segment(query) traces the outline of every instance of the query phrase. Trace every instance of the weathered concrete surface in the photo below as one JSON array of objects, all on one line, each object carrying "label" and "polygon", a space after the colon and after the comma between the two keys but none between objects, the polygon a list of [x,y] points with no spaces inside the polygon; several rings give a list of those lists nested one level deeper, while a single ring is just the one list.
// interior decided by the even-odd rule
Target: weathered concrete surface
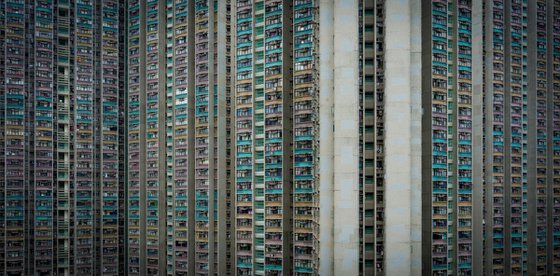
[{"label": "weathered concrete surface", "polygon": [[385,59],[390,62],[385,63],[386,127],[386,155],[385,193],[386,197],[385,218],[385,253],[386,275],[421,275],[421,113],[421,59],[420,12],[421,8],[419,0],[386,1],[386,24]]}]

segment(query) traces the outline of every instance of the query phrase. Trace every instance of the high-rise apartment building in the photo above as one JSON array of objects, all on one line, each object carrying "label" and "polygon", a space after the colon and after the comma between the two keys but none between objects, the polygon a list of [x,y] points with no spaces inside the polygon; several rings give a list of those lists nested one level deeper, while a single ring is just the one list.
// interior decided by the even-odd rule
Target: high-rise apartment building
[{"label": "high-rise apartment building", "polygon": [[532,271],[539,275],[553,275],[559,272],[557,202],[559,181],[556,143],[558,133],[557,116],[557,57],[559,22],[556,17],[560,5],[559,1],[495,1],[490,5],[485,5],[484,16],[484,86],[485,150],[484,154],[485,184],[485,247],[484,272],[503,275],[519,275]]},{"label": "high-rise apartment building", "polygon": [[132,275],[177,274],[208,274],[225,275],[231,268],[231,251],[233,244],[231,222],[232,211],[231,194],[231,136],[230,61],[231,57],[230,4],[223,1],[129,1],[128,6],[128,160],[128,245],[128,273]]},{"label": "high-rise apartment building", "polygon": [[[473,106],[476,102],[474,93],[473,88],[473,70],[482,64],[473,64],[473,42],[473,5],[475,1],[424,1],[423,6],[423,37],[423,86],[422,95],[424,112],[423,121],[423,180],[424,206],[423,215],[424,239],[423,256],[425,262],[423,268],[425,274],[444,275],[450,274],[465,275],[472,274],[474,233],[473,228],[476,224],[475,220],[480,220],[473,211],[473,172],[473,163],[481,160],[474,160],[474,150],[482,150],[473,146],[473,135],[480,137],[473,129],[473,116],[477,115]],[[482,179],[477,179],[480,188]]]},{"label": "high-rise apartment building", "polygon": [[[309,191],[310,184],[305,184],[312,173],[312,168],[306,166],[313,158],[312,128],[308,127],[312,121],[311,116],[306,116],[312,108],[313,86],[313,75],[309,73],[313,60],[310,52],[313,42],[313,24],[308,24],[313,15],[313,6],[310,1],[306,7],[290,1],[270,1],[266,2],[237,1],[236,18],[236,65],[235,86],[236,106],[236,175],[236,222],[237,244],[236,261],[238,274],[278,274],[284,271],[292,271],[292,256],[310,254],[304,244],[312,240],[312,222],[304,219],[293,220],[299,209],[302,217],[311,215],[312,199],[308,193],[293,193],[294,180],[297,176],[302,182],[300,192]],[[294,8],[297,4],[302,11],[300,16],[301,28],[307,30],[307,34],[301,37],[301,43],[292,44],[294,37]],[[301,59],[307,58],[299,70],[295,70],[292,50],[302,43]],[[293,102],[295,82],[293,78],[296,71],[300,77],[300,96],[302,100],[297,103]],[[293,252],[294,247],[291,237],[292,225],[299,229],[293,233],[301,238],[300,252]],[[301,158],[298,169],[294,168],[292,144],[301,146],[297,153]],[[293,125],[297,124],[293,117],[298,110],[301,127],[299,133],[294,133]],[[300,202],[298,207],[292,205],[292,200]]]},{"label": "high-rise apartment building", "polygon": [[485,119],[484,153],[485,175],[485,227],[484,231],[486,239],[485,248],[485,272],[500,275],[519,275],[528,269],[528,239],[530,234],[528,229],[535,217],[528,217],[529,208],[535,208],[528,190],[533,189],[537,183],[529,178],[528,171],[535,169],[529,167],[535,157],[529,157],[529,147],[534,147],[534,141],[529,141],[528,129],[536,122],[534,116],[530,116],[529,99],[538,92],[528,86],[536,79],[530,79],[528,63],[535,62],[528,59],[530,51],[535,53],[535,47],[529,48],[528,33],[532,32],[528,26],[535,25],[528,20],[534,21],[535,15],[528,1],[495,1],[485,6],[484,33],[484,47],[486,54],[484,58],[485,81],[484,85],[485,97],[484,111]]},{"label": "high-rise apartment building", "polygon": [[2,182],[2,248],[0,270],[7,275],[36,274],[117,274],[124,271],[124,236],[122,220],[124,205],[122,198],[123,179],[122,124],[123,85],[122,18],[123,3],[115,0],[93,1],[14,1],[1,2],[1,76]]},{"label": "high-rise apartment building", "polygon": [[539,275],[552,275],[558,272],[557,243],[554,239],[557,234],[558,222],[555,209],[556,185],[554,138],[559,127],[555,124],[555,38],[558,32],[554,15],[560,4],[556,1],[426,1],[423,5],[423,73],[423,160],[423,272],[437,275],[458,274],[522,275],[529,272]]}]

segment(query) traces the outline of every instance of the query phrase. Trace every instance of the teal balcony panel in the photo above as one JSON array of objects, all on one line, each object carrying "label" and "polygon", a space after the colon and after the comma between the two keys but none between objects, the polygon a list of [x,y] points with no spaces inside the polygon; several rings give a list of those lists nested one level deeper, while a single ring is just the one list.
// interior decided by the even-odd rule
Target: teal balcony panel
[{"label": "teal balcony panel", "polygon": [[313,16],[311,15],[309,16],[307,16],[298,18],[294,18],[294,23],[300,23],[298,22],[308,21],[313,19]]},{"label": "teal balcony panel", "polygon": [[266,68],[268,68],[277,66],[281,66],[282,65],[282,61],[276,61],[274,62],[269,62],[265,64]]},{"label": "teal balcony panel", "polygon": [[283,190],[281,189],[266,189],[266,191],[265,192],[269,194],[281,194]]},{"label": "teal balcony panel", "polygon": [[437,41],[443,42],[447,43],[447,39],[446,37],[442,37],[434,35],[432,35],[432,40]]},{"label": "teal balcony panel", "polygon": [[237,145],[251,145],[252,141],[250,140],[237,140],[236,143],[237,141]]},{"label": "teal balcony panel", "polygon": [[208,221],[208,217],[202,217],[197,215],[195,218],[196,221]]},{"label": "teal balcony panel", "polygon": [[294,49],[298,49],[309,48],[313,47],[313,43],[311,42],[307,43],[303,43],[297,44],[294,45]]},{"label": "teal balcony panel", "polygon": [[[435,53],[446,55],[448,54],[446,50],[438,49],[439,48],[434,48],[433,47],[432,52]],[[445,66],[448,64],[443,65]]]},{"label": "teal balcony panel", "polygon": [[237,177],[236,180],[238,182],[249,182],[253,179],[250,177]]},{"label": "teal balcony panel", "polygon": [[252,165],[237,165],[237,169],[252,169]]},{"label": "teal balcony panel", "polygon": [[245,47],[252,46],[252,42],[250,40],[249,42],[245,42],[239,43],[237,44],[237,48],[241,48]]},{"label": "teal balcony panel", "polygon": [[265,55],[276,53],[282,53],[282,48],[275,48],[277,49],[265,50]]},{"label": "teal balcony panel", "polygon": [[312,153],[313,153],[313,149],[295,149],[294,153],[297,154]]},{"label": "teal balcony panel", "polygon": [[297,167],[310,167],[314,166],[313,162],[294,162],[294,166]]},{"label": "teal balcony panel", "polygon": [[436,23],[437,22],[432,22],[432,27],[435,28],[446,29],[448,28],[446,23],[444,26],[444,24]]},{"label": "teal balcony panel", "polygon": [[238,25],[241,23],[245,22],[252,21],[252,17],[248,17],[246,18],[242,18],[237,20]]},{"label": "teal balcony panel", "polygon": [[295,139],[297,141],[302,141],[313,140],[314,138],[315,137],[309,135],[307,136],[296,136]]},{"label": "teal balcony panel", "polygon": [[251,268],[253,267],[252,263],[237,263],[237,267],[244,268]]},{"label": "teal balcony panel", "polygon": [[266,13],[266,17],[270,17],[275,15],[279,15],[282,14],[282,9],[280,9],[270,12]]},{"label": "teal balcony panel", "polygon": [[313,1],[309,1],[309,2],[301,4],[298,4],[293,7],[294,11],[297,11],[299,9],[309,8],[313,7]]},{"label": "teal balcony panel", "polygon": [[208,210],[208,206],[202,206],[196,205],[195,208],[195,210],[200,211],[206,211]]},{"label": "teal balcony panel", "polygon": [[12,114],[5,114],[6,117],[12,119],[23,119],[24,117],[24,115]]},{"label": "teal balcony panel", "polygon": [[282,181],[282,177],[280,176],[267,176],[266,178],[265,176],[265,181]]},{"label": "teal balcony panel", "polygon": [[297,57],[295,58],[295,62],[309,61],[313,60],[313,56],[304,56],[302,57]]},{"label": "teal balcony panel", "polygon": [[266,164],[266,168],[282,168],[282,163],[276,163],[274,164]]},{"label": "teal balcony panel", "polygon": [[240,31],[237,31],[237,36],[239,36],[247,34],[251,34],[253,30],[250,27],[249,29]]},{"label": "teal balcony panel", "polygon": [[298,180],[311,180],[313,179],[313,175],[295,175],[295,179]]},{"label": "teal balcony panel", "polygon": [[240,152],[238,152],[237,155],[237,157],[241,158],[242,157],[252,157],[252,153],[248,152],[250,153]]},{"label": "teal balcony panel", "polygon": [[295,267],[295,271],[301,273],[312,273],[313,271],[313,269],[312,268],[304,267]]},{"label": "teal balcony panel", "polygon": [[282,270],[282,266],[280,265],[267,265],[269,264],[265,265],[265,269],[268,270]]},{"label": "teal balcony panel", "polygon": [[252,194],[252,190],[242,189],[242,190],[240,189],[236,191],[236,194]]},{"label": "teal balcony panel", "polygon": [[265,142],[270,143],[277,143],[282,142],[282,138],[269,138],[265,140],[267,141]]},{"label": "teal balcony panel", "polygon": [[295,193],[313,193],[313,189],[310,188],[306,189],[300,188],[296,188],[295,191]]},{"label": "teal balcony panel", "polygon": [[448,65],[449,64],[440,61],[434,60],[432,60],[432,64],[435,66],[447,67]]},{"label": "teal balcony panel", "polygon": [[236,58],[237,61],[241,61],[240,60],[252,58],[252,54],[250,53],[248,54],[238,55]]}]

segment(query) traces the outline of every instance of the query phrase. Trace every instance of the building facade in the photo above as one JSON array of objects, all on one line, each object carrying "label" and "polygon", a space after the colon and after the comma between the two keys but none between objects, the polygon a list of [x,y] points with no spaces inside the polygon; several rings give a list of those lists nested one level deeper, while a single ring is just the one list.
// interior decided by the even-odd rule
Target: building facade
[{"label": "building facade", "polygon": [[560,0],[397,0],[7,0],[0,3],[0,249],[0,274],[115,275],[482,275],[560,275],[560,96]]},{"label": "building facade", "polygon": [[473,1],[427,1],[423,3],[424,21],[424,30],[431,30],[423,33],[423,64],[424,78],[422,95],[424,109],[423,124],[424,132],[423,141],[424,147],[423,188],[426,195],[423,199],[430,202],[425,204],[424,217],[432,217],[423,221],[424,233],[423,256],[426,260],[423,269],[425,273],[439,275],[455,274],[460,275],[473,274],[473,228],[475,217],[473,210],[473,163],[481,160],[473,160],[473,79],[473,37]]},{"label": "building facade", "polygon": [[1,69],[2,77],[2,125],[2,236],[1,271],[8,275],[35,274],[116,274],[124,272],[124,237],[122,218],[124,214],[123,187],[123,119],[120,107],[124,102],[123,97],[124,56],[121,48],[124,22],[121,16],[124,3],[117,1],[3,1],[1,5],[2,35]]},{"label": "building facade", "polygon": [[493,242],[485,245],[485,268],[487,273],[519,274],[535,270],[537,275],[549,275],[559,272],[558,251],[557,186],[558,180],[555,142],[558,132],[556,104],[557,92],[557,68],[555,64],[557,59],[558,21],[555,17],[560,6],[559,1],[497,1],[485,10],[485,70],[486,76],[484,93],[486,98],[485,103],[486,133],[485,169],[488,173],[486,180],[486,240]]},{"label": "building facade", "polygon": [[128,273],[132,275],[177,274],[208,274],[225,275],[231,268],[232,233],[231,172],[231,135],[230,62],[231,41],[230,20],[231,5],[223,1],[131,1],[128,5],[128,148],[128,245]]},{"label": "building facade", "polygon": [[518,275],[533,273],[540,275],[553,275],[558,272],[556,232],[558,225],[555,214],[556,183],[554,138],[558,127],[555,123],[555,54],[556,20],[554,16],[560,3],[556,1],[426,1],[423,6],[424,19],[423,24],[423,73],[423,154],[424,158],[423,177],[423,273],[442,275],[452,274],[465,275],[471,274]]}]

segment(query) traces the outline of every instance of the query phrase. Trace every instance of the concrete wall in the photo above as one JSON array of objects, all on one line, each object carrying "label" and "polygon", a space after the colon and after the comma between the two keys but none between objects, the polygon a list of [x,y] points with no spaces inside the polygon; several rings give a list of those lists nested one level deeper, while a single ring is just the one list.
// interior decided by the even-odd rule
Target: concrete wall
[{"label": "concrete wall", "polygon": [[358,172],[359,152],[359,112],[358,91],[359,87],[358,0],[336,0],[334,1],[321,1],[320,24],[320,76],[320,133],[321,137],[320,154],[320,230],[320,275],[359,275],[359,187]]},{"label": "concrete wall", "polygon": [[334,234],[334,275],[357,275],[359,270],[359,187],[358,172],[359,152],[358,148],[359,138],[359,104],[358,100],[359,76],[358,60],[359,56],[358,41],[358,0],[334,0],[334,119]]},{"label": "concrete wall", "polygon": [[386,139],[386,175],[385,194],[386,198],[385,215],[386,222],[385,229],[385,266],[387,275],[421,275],[421,269],[421,128],[421,42],[420,29],[421,9],[419,0],[386,1],[386,26],[385,55],[386,61],[391,61],[385,63]]}]

